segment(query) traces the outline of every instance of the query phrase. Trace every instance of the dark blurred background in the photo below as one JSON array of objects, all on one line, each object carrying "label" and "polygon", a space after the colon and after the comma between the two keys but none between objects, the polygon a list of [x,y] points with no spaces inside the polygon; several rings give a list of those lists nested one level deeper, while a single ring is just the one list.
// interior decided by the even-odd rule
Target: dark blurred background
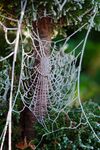
[{"label": "dark blurred background", "polygon": [[[93,30],[91,30],[91,31],[88,38],[87,42],[83,59],[81,75],[81,97],[83,101],[90,100],[94,101],[98,103],[100,103],[100,72],[100,32]],[[84,29],[83,31],[79,32],[70,40],[69,44],[69,48],[72,49],[74,48],[76,44],[77,44],[83,39],[84,39],[86,32]],[[77,52],[81,51],[81,50],[80,46],[77,50]]]}]

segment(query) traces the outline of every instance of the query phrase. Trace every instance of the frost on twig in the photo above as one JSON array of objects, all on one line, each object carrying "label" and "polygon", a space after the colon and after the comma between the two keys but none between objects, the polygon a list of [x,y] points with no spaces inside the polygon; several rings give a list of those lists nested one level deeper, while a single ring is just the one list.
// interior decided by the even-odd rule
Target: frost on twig
[{"label": "frost on twig", "polygon": [[[8,128],[8,134],[9,132],[8,137],[8,149],[11,150],[12,148],[11,144],[12,140],[11,138],[12,136],[12,109],[13,95],[14,85],[15,69],[15,65],[17,54],[17,52],[19,44],[19,38],[21,31],[21,26],[25,10],[27,2],[26,0],[24,3],[23,1],[23,6],[21,11],[21,15],[18,23],[18,26],[16,34],[16,43],[14,40],[13,44],[15,44],[14,47],[14,52],[13,61],[11,75],[11,83],[10,88],[9,103],[9,108],[7,118],[6,123],[2,137],[2,140],[0,150],[4,149],[3,148],[5,138],[7,131],[7,126]],[[12,44],[8,41],[7,36],[7,29],[1,22],[2,27],[3,26],[5,33],[5,37],[8,43],[8,44]]]}]

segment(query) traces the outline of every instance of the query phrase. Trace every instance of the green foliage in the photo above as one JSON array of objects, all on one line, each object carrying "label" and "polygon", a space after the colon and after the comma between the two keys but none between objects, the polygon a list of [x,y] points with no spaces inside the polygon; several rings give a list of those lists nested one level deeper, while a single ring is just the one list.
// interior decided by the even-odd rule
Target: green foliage
[{"label": "green foliage", "polygon": [[[74,129],[62,129],[55,132],[53,132],[47,133],[38,123],[35,127],[36,131],[36,139],[34,140],[33,141],[34,144],[38,144],[38,141],[39,143],[41,137],[43,136],[43,139],[37,149],[37,150],[41,150],[42,148],[46,150],[52,150],[50,149],[59,150],[67,150],[65,149],[74,150],[80,149],[85,150],[90,150],[95,149],[99,150],[99,143],[95,137],[94,136],[87,123],[85,123],[85,120],[83,116],[83,124],[81,124],[78,128]],[[84,109],[89,120],[94,129],[98,135],[99,137],[100,131],[100,121],[99,123],[100,117],[99,118],[100,113],[100,109],[98,105],[99,104],[94,103],[90,101],[91,102],[88,102],[84,103]],[[81,114],[81,109],[79,108],[72,108],[70,112],[69,111],[69,116],[72,117],[73,124],[74,126],[75,122],[79,122],[80,117],[79,116],[80,112]],[[64,126],[63,122],[61,120],[63,119],[61,118],[60,117],[58,122],[60,122],[61,126]],[[50,125],[49,123],[48,125]]]},{"label": "green foliage", "polygon": [[0,38],[1,36],[0,43],[0,56],[4,56],[9,53],[6,53],[9,51],[7,49],[8,45],[5,40],[4,33],[1,29],[0,31]]},{"label": "green foliage", "polygon": [[[25,20],[24,25],[26,21],[26,18],[31,24],[34,19],[37,19],[46,15],[52,17],[56,25],[61,27],[64,26],[75,26],[79,27],[81,25],[85,23],[89,23],[89,21],[91,17],[94,13],[94,8],[97,3],[98,9],[97,14],[95,18],[94,26],[96,30],[99,30],[100,28],[100,1],[98,0],[60,0],[37,0],[32,0],[27,2],[26,14],[25,15]],[[4,0],[0,2],[1,5],[0,10],[0,15],[5,15],[5,16],[13,18],[18,18],[21,7],[20,6],[20,1],[16,1],[16,0],[9,2],[5,0]],[[0,19],[1,20],[6,20],[1,16]],[[14,25],[11,20],[10,25],[12,24]],[[7,22],[6,23],[7,25]]]}]

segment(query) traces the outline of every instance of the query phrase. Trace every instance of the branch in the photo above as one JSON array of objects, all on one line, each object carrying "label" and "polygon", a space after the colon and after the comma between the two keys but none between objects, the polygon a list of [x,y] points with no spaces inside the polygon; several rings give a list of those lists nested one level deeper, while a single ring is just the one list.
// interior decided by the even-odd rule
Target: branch
[{"label": "branch", "polygon": [[[9,108],[6,124],[4,130],[5,128],[5,131],[3,135],[3,138],[2,138],[0,150],[4,149],[3,148],[5,137],[5,136],[7,132],[7,127],[9,127],[8,130],[9,130],[8,145],[8,150],[11,150],[12,149],[11,145],[12,137],[11,139],[12,133],[12,104],[13,94],[14,80],[15,69],[15,65],[17,54],[19,42],[19,39],[21,30],[21,26],[24,15],[27,2],[27,0],[24,2],[24,3],[23,7],[21,11],[21,14],[20,19],[18,23],[18,28],[16,37],[16,41],[14,51],[13,61],[12,70],[11,85],[10,93],[9,104]],[[4,27],[3,25],[4,29],[6,29],[5,26]]]},{"label": "branch", "polygon": [[13,55],[15,53],[13,52],[11,53],[5,57],[0,59],[0,63],[1,62],[7,59]]}]

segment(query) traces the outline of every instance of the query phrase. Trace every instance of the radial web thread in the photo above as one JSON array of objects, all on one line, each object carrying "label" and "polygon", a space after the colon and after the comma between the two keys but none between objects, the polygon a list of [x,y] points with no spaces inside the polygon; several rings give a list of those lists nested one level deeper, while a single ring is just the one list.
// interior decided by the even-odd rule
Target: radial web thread
[{"label": "radial web thread", "polygon": [[[85,38],[77,44],[75,48],[70,52],[66,51],[68,44],[68,42],[72,36],[73,36],[88,24],[85,24],[68,37],[62,39],[54,42],[42,40],[40,39],[39,35],[34,32],[34,35],[28,27],[27,32],[28,36],[23,35],[21,31],[21,26],[23,18],[26,2],[23,5],[21,16],[18,22],[18,28],[12,29],[8,29],[4,24],[0,22],[0,24],[3,28],[5,32],[5,38],[8,44],[12,45],[15,47],[13,52],[12,52],[7,56],[5,58],[1,58],[0,61],[3,65],[5,65],[4,69],[0,71],[0,95],[1,93],[0,99],[2,99],[2,106],[9,96],[8,92],[11,87],[13,91],[10,98],[12,97],[12,106],[10,111],[8,111],[7,121],[1,136],[2,142],[0,149],[2,150],[6,132],[9,125],[9,112],[14,113],[21,113],[26,106],[33,114],[37,119],[37,120],[45,129],[45,133],[42,137],[39,143],[39,145],[44,136],[51,133],[61,130],[66,129],[74,129],[82,124],[86,124],[88,123],[94,134],[99,141],[99,138],[90,124],[82,106],[80,99],[79,91],[79,81],[81,68],[81,64],[85,47],[88,35],[92,26],[91,22],[89,27]],[[81,106],[82,112],[80,115],[80,119],[79,123],[74,125],[71,119],[68,115],[70,108],[74,102],[79,100]],[[17,76],[17,83],[15,79],[16,77],[16,69],[17,63],[13,65],[13,68],[10,67],[7,61],[8,57],[9,58],[13,56],[14,63],[18,58],[20,61],[20,66],[19,64],[20,72]],[[16,39],[11,43],[7,37],[7,30],[12,30],[16,31]],[[62,127],[58,125],[58,118],[66,117],[69,123],[67,127],[64,121],[64,126]],[[23,104],[23,108],[20,110],[17,109],[17,101],[21,100]],[[47,45],[50,45],[50,54],[46,56],[45,49]],[[40,49],[38,49],[34,43],[34,40],[38,41]],[[77,50],[80,46],[83,50],[79,53],[77,53]],[[96,13],[96,10],[95,13],[91,18],[92,23]],[[61,41],[63,42],[62,47],[58,46]],[[9,73],[12,68],[12,79]],[[85,122],[83,121],[84,115],[86,120]],[[28,47],[28,42],[32,46]],[[78,84],[78,91],[77,88],[77,82]],[[48,123],[51,125],[48,127]],[[20,55],[20,58],[17,57]],[[81,61],[80,63],[77,62]]]}]

